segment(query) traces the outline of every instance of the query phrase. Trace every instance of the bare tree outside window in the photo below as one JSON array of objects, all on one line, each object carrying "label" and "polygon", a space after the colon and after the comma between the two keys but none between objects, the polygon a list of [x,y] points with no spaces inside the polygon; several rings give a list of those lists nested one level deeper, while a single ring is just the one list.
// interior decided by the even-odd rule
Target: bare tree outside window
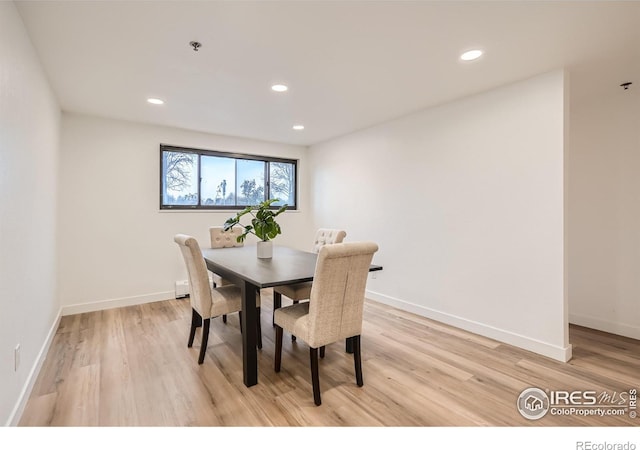
[{"label": "bare tree outside window", "polygon": [[281,162],[270,162],[270,180],[271,198],[278,198],[280,201],[274,204],[280,205],[285,204],[290,204],[294,203],[295,185],[295,168],[294,164]]},{"label": "bare tree outside window", "polygon": [[197,186],[195,186],[197,155],[191,153],[173,152],[164,152],[163,163],[164,183],[163,196],[166,204],[181,204],[188,205],[197,204]]},{"label": "bare tree outside window", "polygon": [[243,181],[240,187],[244,202],[247,204],[256,204],[261,203],[264,199],[264,187],[257,185],[256,180],[254,179],[252,180],[247,180]]},{"label": "bare tree outside window", "polygon": [[194,162],[193,155],[187,153],[167,152],[165,160],[165,167],[166,179],[165,186],[167,190],[176,191],[182,191],[185,187],[189,186],[191,175],[193,170]]},{"label": "bare tree outside window", "polygon": [[237,200],[237,205],[251,205],[260,203],[266,200],[265,195],[265,182],[264,184],[266,163],[267,162],[258,160],[250,160],[236,159],[237,175],[237,189],[239,193]]}]

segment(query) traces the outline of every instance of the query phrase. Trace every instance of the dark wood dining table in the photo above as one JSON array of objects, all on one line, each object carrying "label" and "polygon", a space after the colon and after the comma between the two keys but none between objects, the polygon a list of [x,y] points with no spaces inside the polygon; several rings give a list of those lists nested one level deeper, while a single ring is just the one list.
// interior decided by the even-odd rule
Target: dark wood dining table
[{"label": "dark wood dining table", "polygon": [[[256,302],[260,289],[309,281],[313,280],[317,258],[318,254],[273,244],[273,257],[268,259],[261,259],[257,257],[257,249],[255,244],[247,244],[241,247],[223,248],[219,249],[203,248],[202,252],[208,269],[240,287],[242,295],[242,331],[243,377],[244,384],[249,387],[258,384],[257,325],[258,316],[256,309]],[[371,264],[370,271],[382,270],[381,266]]]}]

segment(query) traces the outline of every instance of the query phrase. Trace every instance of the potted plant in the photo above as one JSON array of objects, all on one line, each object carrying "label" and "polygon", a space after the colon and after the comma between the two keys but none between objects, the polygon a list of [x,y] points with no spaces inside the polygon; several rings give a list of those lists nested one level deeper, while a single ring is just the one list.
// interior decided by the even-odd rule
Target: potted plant
[{"label": "potted plant", "polygon": [[[271,208],[272,204],[279,201],[279,199],[269,199],[257,205],[252,205],[248,206],[236,214],[236,216],[227,219],[223,227],[226,232],[238,224],[244,228],[244,232],[237,237],[237,242],[243,242],[248,234],[253,234],[259,239],[257,253],[258,258],[271,258],[273,253],[272,243],[271,240],[281,233],[281,226],[276,222],[275,218],[287,209],[288,205],[285,204],[276,210]],[[249,213],[252,217],[250,225],[242,225],[239,220]]]}]

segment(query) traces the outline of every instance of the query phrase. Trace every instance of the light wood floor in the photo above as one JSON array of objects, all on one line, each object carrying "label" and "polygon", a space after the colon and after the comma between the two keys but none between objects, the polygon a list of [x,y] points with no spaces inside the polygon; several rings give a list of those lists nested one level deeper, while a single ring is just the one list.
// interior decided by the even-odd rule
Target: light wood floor
[{"label": "light wood floor", "polygon": [[640,341],[573,326],[569,332],[575,358],[565,364],[368,300],[362,339],[364,387],[356,387],[352,356],[344,352],[344,343],[329,346],[319,366],[323,405],[314,407],[308,362],[308,347],[302,342],[293,342],[285,333],[282,370],[278,375],[273,370],[274,331],[271,325],[271,292],[263,289],[262,304],[263,349],[259,353],[259,384],[248,389],[242,382],[241,343],[237,314],[230,316],[226,326],[221,319],[213,320],[205,364],[197,365],[200,337],[198,333],[193,348],[186,348],[190,317],[189,300],[173,300],[63,317],[19,425],[25,426],[488,426],[640,426],[640,419],[609,417],[548,416],[534,422],[522,418],[516,408],[516,398],[524,388],[609,391],[618,393],[640,385]]}]

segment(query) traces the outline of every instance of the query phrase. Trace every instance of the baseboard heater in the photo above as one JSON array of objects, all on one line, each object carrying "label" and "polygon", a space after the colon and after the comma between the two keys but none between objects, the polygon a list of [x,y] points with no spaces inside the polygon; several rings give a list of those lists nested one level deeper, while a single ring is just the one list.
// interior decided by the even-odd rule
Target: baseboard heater
[{"label": "baseboard heater", "polygon": [[189,297],[190,292],[189,289],[189,284],[187,280],[182,280],[184,281],[176,281],[175,284],[175,298],[178,299]]},{"label": "baseboard heater", "polygon": [[[190,293],[189,283],[188,280],[175,281],[175,298],[180,299],[189,297]],[[213,280],[211,276],[209,279],[210,287],[213,288]]]}]

